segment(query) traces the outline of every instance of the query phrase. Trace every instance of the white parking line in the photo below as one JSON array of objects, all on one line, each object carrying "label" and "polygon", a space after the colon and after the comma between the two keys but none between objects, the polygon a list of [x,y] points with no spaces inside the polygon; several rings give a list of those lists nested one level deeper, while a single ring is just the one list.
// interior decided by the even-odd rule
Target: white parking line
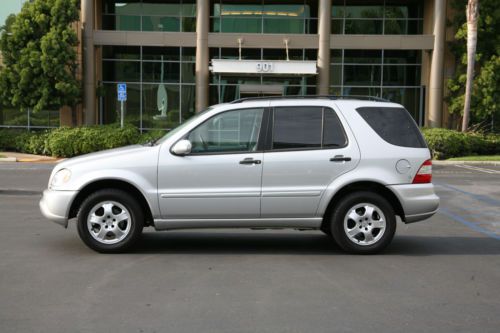
[{"label": "white parking line", "polygon": [[484,168],[474,166],[463,164],[460,165],[456,164],[455,167],[463,168],[465,169],[477,171],[490,174],[500,174],[500,170],[496,170]]}]

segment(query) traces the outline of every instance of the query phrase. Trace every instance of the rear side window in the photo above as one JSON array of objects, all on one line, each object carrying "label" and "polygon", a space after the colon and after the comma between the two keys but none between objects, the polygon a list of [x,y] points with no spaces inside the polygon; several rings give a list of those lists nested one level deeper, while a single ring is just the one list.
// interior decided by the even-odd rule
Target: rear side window
[{"label": "rear side window", "polygon": [[275,109],[274,122],[273,149],[293,149],[316,148],[321,148],[321,142],[322,114],[322,108],[312,107],[292,107],[288,108],[279,108]]},{"label": "rear side window", "polygon": [[345,147],[347,143],[346,135],[336,113],[333,110],[324,108],[324,117],[323,140],[323,147],[328,148]]},{"label": "rear side window", "polygon": [[274,109],[273,132],[272,149],[276,150],[305,149],[328,149],[345,147],[347,144],[347,139],[344,131],[339,119],[334,111],[328,108],[313,106],[306,106],[302,107],[278,107]]},{"label": "rear side window", "polygon": [[363,107],[355,109],[360,115],[382,139],[391,144],[404,147],[421,148],[427,148],[426,144],[418,128],[408,112],[404,108],[392,107]]}]

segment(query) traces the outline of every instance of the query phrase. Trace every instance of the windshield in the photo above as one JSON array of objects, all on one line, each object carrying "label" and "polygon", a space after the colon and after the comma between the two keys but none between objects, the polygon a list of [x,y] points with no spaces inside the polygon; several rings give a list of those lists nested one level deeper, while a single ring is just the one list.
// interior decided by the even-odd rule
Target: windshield
[{"label": "windshield", "polygon": [[193,116],[178,126],[171,130],[166,134],[158,140],[155,142],[155,146],[162,143],[175,134],[194,121],[199,117],[207,112],[213,108],[211,107],[210,107],[198,113]]}]

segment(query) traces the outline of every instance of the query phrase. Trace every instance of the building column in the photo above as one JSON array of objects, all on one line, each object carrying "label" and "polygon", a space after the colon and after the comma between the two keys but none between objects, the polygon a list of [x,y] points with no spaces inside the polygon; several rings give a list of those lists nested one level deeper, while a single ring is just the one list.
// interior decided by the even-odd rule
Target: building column
[{"label": "building column", "polygon": [[94,22],[94,0],[81,0],[81,7],[83,31],[83,50],[82,54],[83,60],[83,80],[84,96],[83,100],[84,122],[87,125],[93,125],[96,123],[95,114],[95,60],[93,36]]},{"label": "building column", "polygon": [[433,26],[434,42],[434,47],[432,53],[430,73],[429,92],[429,110],[426,122],[426,126],[433,127],[440,127],[442,124],[442,112],[443,108],[444,62],[445,38],[446,16],[446,0],[434,0],[434,22]]},{"label": "building column", "polygon": [[330,75],[330,46],[331,24],[331,0],[320,0],[318,8],[318,41],[319,39],[317,65],[318,69],[317,86],[317,94],[322,95],[329,95]]},{"label": "building column", "polygon": [[209,104],[208,91],[209,93],[209,56],[208,39],[209,25],[210,5],[210,1],[202,0],[197,0],[197,11],[196,40],[196,64],[195,68],[196,78],[196,112],[199,112],[205,109]]}]

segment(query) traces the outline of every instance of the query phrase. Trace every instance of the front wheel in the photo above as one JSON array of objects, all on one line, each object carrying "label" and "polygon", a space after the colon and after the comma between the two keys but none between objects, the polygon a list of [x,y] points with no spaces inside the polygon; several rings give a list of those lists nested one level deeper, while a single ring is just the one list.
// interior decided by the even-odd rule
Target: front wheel
[{"label": "front wheel", "polygon": [[392,207],[384,197],[372,192],[356,192],[348,195],[342,199],[333,211],[331,218],[331,229],[332,235],[340,247],[346,251],[353,253],[366,254],[371,254],[376,253],[386,248],[393,238],[396,228],[396,219],[394,211]]},{"label": "front wheel", "polygon": [[113,189],[104,189],[94,193],[85,199],[81,206],[77,216],[77,225],[78,233],[83,242],[93,250],[103,253],[113,253],[122,252],[130,248],[138,239],[142,232],[144,220],[142,209],[134,198],[124,191]]}]

